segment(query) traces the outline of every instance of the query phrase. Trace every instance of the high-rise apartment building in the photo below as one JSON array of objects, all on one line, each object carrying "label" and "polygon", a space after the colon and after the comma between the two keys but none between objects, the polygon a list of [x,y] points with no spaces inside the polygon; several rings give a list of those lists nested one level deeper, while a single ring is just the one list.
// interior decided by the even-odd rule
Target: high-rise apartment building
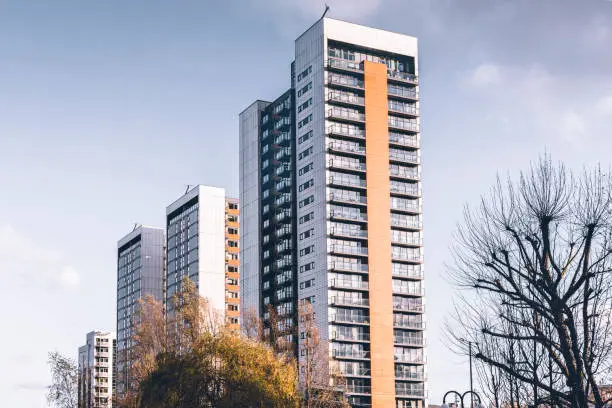
[{"label": "high-rise apartment building", "polygon": [[225,322],[237,329],[239,322],[239,218],[240,220],[238,199],[227,198],[223,188],[198,185],[189,190],[166,209],[167,231],[167,266],[166,295],[168,310],[171,311],[171,298],[180,288],[182,280],[187,276],[194,282],[200,294],[207,299],[225,318]]},{"label": "high-rise apartment building", "polygon": [[114,382],[113,374],[116,351],[116,345],[115,334],[110,332],[92,331],[86,335],[86,344],[80,347],[78,351],[78,404],[79,408],[112,408],[113,404]]},{"label": "high-rise apartment building", "polygon": [[426,397],[423,264],[421,212],[418,62],[416,38],[323,17],[295,41],[295,59],[291,66],[291,89],[273,102],[257,101],[240,114],[240,197],[242,205],[241,254],[242,311],[255,310],[269,327],[268,313],[272,307],[277,314],[282,336],[293,336],[299,360],[303,359],[297,307],[306,301],[312,305],[321,336],[329,342],[330,362],[346,376],[346,392],[353,407],[375,407],[422,408]]},{"label": "high-rise apartment building", "polygon": [[136,226],[134,230],[119,240],[117,246],[117,313],[116,317],[117,349],[116,394],[121,398],[128,389],[132,380],[130,374],[130,350],[134,324],[137,318],[139,300],[149,295],[160,302],[164,302],[165,278],[165,246],[166,242],[164,229],[145,226]]}]

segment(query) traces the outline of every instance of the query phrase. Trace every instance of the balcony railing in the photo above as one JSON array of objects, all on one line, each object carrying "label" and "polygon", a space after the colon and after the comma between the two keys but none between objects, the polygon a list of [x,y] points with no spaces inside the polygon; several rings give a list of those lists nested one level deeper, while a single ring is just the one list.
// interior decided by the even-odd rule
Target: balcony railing
[{"label": "balcony railing", "polygon": [[367,231],[355,229],[334,228],[330,228],[330,235],[335,236],[343,237],[358,238],[367,238],[368,234],[367,235]]},{"label": "balcony railing", "polygon": [[394,321],[393,326],[397,328],[411,329],[416,330],[421,330],[425,329],[425,325],[424,322],[414,321],[410,321],[403,319],[394,319]]},{"label": "balcony railing", "polygon": [[342,306],[352,306],[369,307],[369,299],[365,298],[357,298],[341,296],[331,296],[330,299],[330,304]]},{"label": "balcony railing", "polygon": [[341,211],[334,210],[330,210],[330,217],[332,218],[348,220],[362,222],[366,222],[367,218],[366,214]]},{"label": "balcony railing", "polygon": [[334,119],[341,119],[360,122],[365,122],[365,114],[359,112],[349,111],[344,109],[336,108],[332,108],[328,110],[328,117]]},{"label": "balcony railing", "polygon": [[418,135],[409,135],[391,132],[389,132],[389,143],[396,144],[408,147],[415,147],[415,148],[419,147],[418,140]]},{"label": "balcony railing", "polygon": [[334,159],[330,159],[328,162],[328,168],[334,168],[347,170],[358,171],[365,171],[366,167],[365,163],[354,161],[348,160],[344,160],[338,158]]},{"label": "balcony railing", "polygon": [[333,74],[329,74],[328,79],[328,83],[333,85],[337,85],[355,88],[362,89],[364,88],[364,81],[351,76]]},{"label": "balcony railing", "polygon": [[402,363],[420,364],[424,364],[426,359],[422,356],[415,356],[407,354],[394,354],[394,358],[395,362]]},{"label": "balcony railing", "polygon": [[391,167],[390,170],[390,175],[393,177],[400,178],[404,178],[414,180],[418,180],[419,178],[419,172],[417,168],[409,168],[407,169],[403,168]]},{"label": "balcony railing", "polygon": [[332,340],[355,342],[368,342],[370,339],[369,333],[365,332],[366,333],[351,333],[350,335],[341,333],[339,332],[333,332],[331,338],[332,336]]},{"label": "balcony railing", "polygon": [[394,101],[390,101],[388,105],[388,109],[390,113],[396,113],[402,115],[407,115],[410,117],[414,117],[419,115],[419,110],[416,105],[402,103]]},{"label": "balcony railing", "polygon": [[366,188],[366,181],[361,179],[359,180],[341,177],[339,177],[329,176],[329,184],[336,184],[342,186],[351,187]]},{"label": "balcony railing", "polygon": [[394,96],[400,97],[403,98],[407,98],[415,100],[418,99],[418,93],[416,89],[414,88],[409,88],[394,86],[389,86],[388,89],[388,94]]},{"label": "balcony railing", "polygon": [[331,279],[328,286],[335,288],[346,289],[365,290],[369,290],[369,283],[366,281],[342,280],[344,279]]},{"label": "balcony railing", "polygon": [[393,285],[392,289],[393,293],[412,296],[422,296],[424,295],[424,291],[422,287],[416,288],[412,288],[404,286],[397,285]]},{"label": "balcony railing", "polygon": [[392,236],[391,240],[393,244],[411,246],[419,246],[423,244],[423,239],[419,237],[420,238],[411,238]]},{"label": "balcony railing", "polygon": [[371,370],[368,368],[360,368],[354,369],[350,366],[349,365],[350,369],[342,373],[345,377],[369,377],[371,374]]},{"label": "balcony railing", "polygon": [[396,379],[402,380],[423,381],[424,381],[425,377],[424,373],[407,372],[395,370],[395,375]]},{"label": "balcony railing", "polygon": [[422,227],[422,222],[418,219],[404,218],[400,218],[392,217],[391,220],[391,226],[400,228],[421,229]]},{"label": "balcony railing", "polygon": [[408,268],[409,265],[401,264],[403,265],[394,264],[392,271],[392,276],[413,279],[423,279],[424,276],[422,268]]},{"label": "balcony railing", "polygon": [[332,349],[332,357],[338,358],[357,359],[370,359],[370,352],[365,350],[344,350]]},{"label": "balcony railing", "polygon": [[388,122],[389,127],[399,129],[411,131],[418,132],[418,124],[407,120],[390,116]]},{"label": "balcony railing", "polygon": [[418,185],[414,184],[403,185],[399,184],[391,183],[390,188],[391,193],[393,193],[412,196],[416,196],[416,197],[420,196],[420,189]]},{"label": "balcony railing", "polygon": [[365,130],[353,127],[343,126],[339,124],[333,124],[327,128],[327,133],[331,135],[337,135],[362,139],[365,138]]},{"label": "balcony railing", "polygon": [[422,313],[424,310],[424,306],[421,304],[411,302],[407,302],[393,301],[393,309],[399,311]]},{"label": "balcony railing", "polygon": [[346,392],[350,394],[363,394],[367,395],[371,394],[371,386],[361,385],[357,385],[347,384],[346,387]]},{"label": "balcony railing", "polygon": [[414,84],[418,84],[418,77],[414,74],[409,73],[405,72],[388,70],[388,78],[389,78],[400,81],[407,82]]},{"label": "balcony railing", "polygon": [[365,155],[365,146],[353,143],[344,143],[337,141],[333,141],[328,144],[328,147],[330,150],[339,152],[360,155]]},{"label": "balcony railing", "polygon": [[328,67],[338,69],[351,71],[356,72],[363,72],[363,71],[359,62],[333,58],[329,58],[327,64]]},{"label": "balcony railing", "polygon": [[367,200],[366,197],[359,195],[350,195],[333,193],[333,192],[329,194],[329,201],[333,201],[356,204],[367,204]]},{"label": "balcony railing", "polygon": [[362,264],[350,262],[332,262],[330,265],[330,269],[338,271],[345,271],[361,273],[367,273],[369,269],[367,264]]},{"label": "balcony railing", "polygon": [[392,200],[391,205],[391,210],[395,210],[400,211],[417,213],[421,212],[421,206],[417,204],[418,205],[407,205],[394,203]]},{"label": "balcony railing", "polygon": [[364,247],[345,245],[330,245],[329,250],[330,252],[342,254],[351,255],[368,256],[368,248]]},{"label": "balcony railing", "polygon": [[406,152],[394,150],[389,150],[389,159],[392,160],[397,161],[414,164],[418,164],[419,163],[419,159],[418,155],[412,152]]},{"label": "balcony railing", "polygon": [[332,102],[362,106],[366,105],[364,97],[342,92],[331,92],[331,90],[328,94],[328,101]]},{"label": "balcony railing", "polygon": [[416,338],[412,336],[394,336],[394,344],[405,346],[409,346],[420,347],[425,345],[425,342],[423,338]]},{"label": "balcony railing", "polygon": [[340,314],[330,313],[329,318],[331,322],[339,323],[354,324],[368,325],[369,321],[367,316],[362,316],[358,315],[354,316],[350,314]]}]

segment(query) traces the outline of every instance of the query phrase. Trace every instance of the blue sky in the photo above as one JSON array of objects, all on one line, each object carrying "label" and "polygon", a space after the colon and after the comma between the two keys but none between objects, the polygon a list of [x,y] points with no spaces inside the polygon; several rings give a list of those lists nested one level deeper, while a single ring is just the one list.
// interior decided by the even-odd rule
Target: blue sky
[{"label": "blue sky", "polygon": [[[49,383],[45,354],[54,348],[73,356],[90,329],[114,329],[115,269],[115,242],[136,223],[163,225],[164,207],[183,192],[186,185],[199,183],[223,186],[236,196],[238,191],[237,137],[239,112],[257,98],[272,99],[289,86],[289,67],[293,54],[293,40],[320,16],[324,2],[308,0],[174,1],[144,0],[89,2],[62,0],[0,0],[0,276],[3,282],[0,369],[1,406],[44,407],[44,386]],[[574,168],[599,162],[609,167],[612,145],[612,2],[601,0],[570,1],[380,0],[326,0],[331,6],[330,16],[419,37],[420,54],[424,212],[427,284],[430,402],[438,402],[445,389],[467,387],[466,359],[447,352],[440,340],[454,292],[443,276],[452,234],[466,204],[474,201],[492,185],[497,172],[514,174],[545,150]]]}]

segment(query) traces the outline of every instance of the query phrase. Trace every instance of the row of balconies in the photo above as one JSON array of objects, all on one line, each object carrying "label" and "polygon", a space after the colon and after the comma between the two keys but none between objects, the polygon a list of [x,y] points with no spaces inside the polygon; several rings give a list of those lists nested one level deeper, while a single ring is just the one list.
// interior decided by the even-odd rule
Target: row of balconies
[{"label": "row of balconies", "polygon": [[[334,58],[329,58],[327,62],[327,67],[332,70],[360,73],[360,74],[364,72],[363,68],[360,62]],[[388,80],[415,85],[418,84],[418,77],[414,74],[399,71],[387,70],[387,76]]]}]

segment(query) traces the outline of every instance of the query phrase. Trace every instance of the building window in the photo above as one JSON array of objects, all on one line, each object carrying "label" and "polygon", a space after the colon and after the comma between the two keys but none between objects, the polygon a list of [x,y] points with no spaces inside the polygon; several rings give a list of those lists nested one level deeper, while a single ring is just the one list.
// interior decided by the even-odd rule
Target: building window
[{"label": "building window", "polygon": [[314,179],[311,179],[306,182],[300,185],[299,187],[299,191],[301,192],[306,190],[314,185]]},{"label": "building window", "polygon": [[312,72],[312,66],[310,66],[307,68],[299,74],[298,73],[297,81],[299,82]]},{"label": "building window", "polygon": [[312,114],[310,114],[303,119],[298,122],[298,128],[301,128],[306,125],[312,121]]},{"label": "building window", "polygon": [[310,237],[314,234],[314,228],[312,228],[304,232],[299,234],[299,239],[302,240],[306,239]]},{"label": "building window", "polygon": [[306,93],[311,89],[312,89],[312,81],[311,81],[299,90],[297,96],[300,97]]},{"label": "building window", "polygon": [[309,164],[300,169],[298,173],[299,173],[300,177],[301,176],[307,173],[313,169],[313,163],[309,163]]},{"label": "building window", "polygon": [[314,245],[311,245],[307,247],[300,250],[300,256],[304,256],[310,254],[314,252]]},{"label": "building window", "polygon": [[308,107],[312,105],[312,98],[307,99],[305,102],[298,106],[298,113],[300,113],[304,110],[308,108]]},{"label": "building window", "polygon": [[308,214],[299,218],[299,224],[302,224],[311,220],[314,219],[314,212],[312,212]]},{"label": "building window", "polygon": [[314,202],[314,196],[312,195],[304,199],[299,202],[299,207],[301,208],[310,204],[313,202]]},{"label": "building window", "polygon": [[306,272],[314,269],[315,263],[314,261],[307,264],[300,266],[300,273]]},{"label": "building window", "polygon": [[312,146],[299,153],[298,158],[300,160],[307,157],[311,154],[313,153],[313,148]]},{"label": "building window", "polygon": [[315,285],[314,284],[315,279],[313,278],[306,281],[300,283],[300,289],[304,289],[309,288]]},{"label": "building window", "polygon": [[298,144],[301,144],[306,141],[312,137],[313,131],[311,130],[306,133],[298,138]]}]

